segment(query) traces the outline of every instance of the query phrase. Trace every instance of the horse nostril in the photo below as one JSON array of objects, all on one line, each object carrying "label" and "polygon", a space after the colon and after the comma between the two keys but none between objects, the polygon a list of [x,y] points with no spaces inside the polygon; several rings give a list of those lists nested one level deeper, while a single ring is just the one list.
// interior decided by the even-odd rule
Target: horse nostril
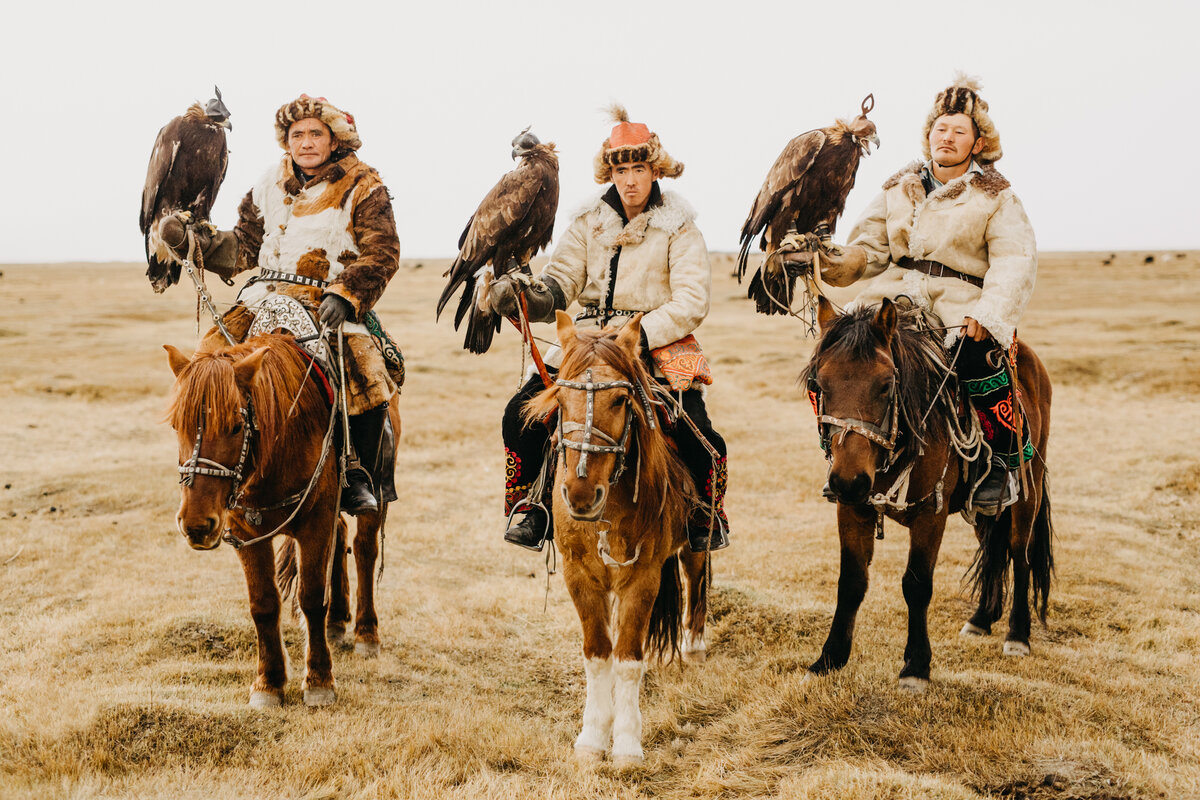
[{"label": "horse nostril", "polygon": [[847,480],[835,474],[830,476],[829,483],[831,489],[838,500],[843,503],[851,505],[859,504],[865,501],[870,490],[871,480],[865,473],[858,473],[852,479]]},{"label": "horse nostril", "polygon": [[603,499],[604,493],[603,488],[597,485],[595,492],[593,506],[600,504]]},{"label": "horse nostril", "polygon": [[212,517],[208,517],[200,524],[196,524],[188,525],[185,530],[187,537],[194,540],[205,538],[212,533],[216,526],[216,519]]}]

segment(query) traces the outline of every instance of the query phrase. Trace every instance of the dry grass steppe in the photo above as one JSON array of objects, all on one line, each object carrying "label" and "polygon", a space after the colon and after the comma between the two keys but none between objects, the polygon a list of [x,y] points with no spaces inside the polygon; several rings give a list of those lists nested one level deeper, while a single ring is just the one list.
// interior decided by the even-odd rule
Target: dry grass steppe
[{"label": "dry grass steppe", "polygon": [[[715,369],[709,411],[730,445],[731,549],[717,553],[706,665],[652,669],[644,688],[646,764],[631,771],[576,767],[570,746],[580,723],[584,683],[577,618],[564,587],[537,556],[502,543],[500,412],[520,379],[519,338],[507,328],[486,357],[464,353],[449,321],[433,322],[443,263],[405,261],[378,310],[405,353],[409,378],[399,405],[404,424],[379,602],[383,655],[372,661],[335,649],[338,703],[320,711],[304,708],[294,678],[283,709],[259,714],[245,706],[254,671],[254,637],[243,578],[231,549],[193,553],[173,525],[178,498],[174,436],[162,419],[172,378],[162,343],[188,349],[196,340],[194,293],[185,284],[156,297],[134,264],[1,265],[0,330],[0,798],[689,798],[1200,798],[1200,253],[1160,255],[1044,254],[1037,292],[1022,332],[1045,361],[1056,384],[1049,459],[1059,562],[1048,628],[1035,627],[1028,659],[1002,658],[1003,625],[989,639],[963,640],[956,634],[973,607],[961,581],[974,553],[973,533],[956,517],[946,531],[929,618],[934,654],[931,690],[919,697],[897,691],[906,616],[900,585],[908,537],[891,522],[876,554],[849,667],[833,677],[802,683],[804,668],[819,653],[835,604],[838,556],[834,510],[818,494],[825,474],[811,411],[795,379],[812,346],[794,319],[756,316],[725,255],[714,256],[713,312],[698,334]],[[292,621],[284,629],[294,665],[300,665],[302,633]],[[231,302],[235,290],[217,285],[217,300]]]}]

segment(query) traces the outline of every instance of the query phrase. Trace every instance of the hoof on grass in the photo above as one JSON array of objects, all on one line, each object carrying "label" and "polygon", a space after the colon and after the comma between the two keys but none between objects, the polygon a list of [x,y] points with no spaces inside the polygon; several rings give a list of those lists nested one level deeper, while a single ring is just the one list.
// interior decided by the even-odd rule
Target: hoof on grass
[{"label": "hoof on grass", "polygon": [[917,694],[924,693],[928,688],[930,680],[913,676],[906,676],[899,679],[898,685],[901,690]]},{"label": "hoof on grass", "polygon": [[336,696],[335,690],[331,687],[317,687],[313,688],[305,688],[303,692],[303,699],[306,706],[311,707],[319,707],[331,705],[335,702]]},{"label": "hoof on grass", "polygon": [[328,644],[333,645],[337,645],[342,642],[346,632],[345,625],[338,625],[336,626],[327,626],[326,631],[326,639]]},{"label": "hoof on grass", "polygon": [[582,765],[593,765],[602,762],[604,757],[604,751],[599,749],[585,746],[576,746],[574,750],[576,761]]},{"label": "hoof on grass", "polygon": [[278,694],[272,692],[260,691],[255,690],[251,694],[249,700],[249,704],[251,708],[260,709],[274,708],[282,705],[282,697]]},{"label": "hoof on grass", "polygon": [[1025,643],[1017,641],[1006,641],[1003,646],[1003,656],[1024,657],[1030,655],[1030,646]]},{"label": "hoof on grass", "polygon": [[687,663],[698,664],[702,664],[706,662],[706,649],[697,649],[699,650],[687,651],[682,654],[683,660]]},{"label": "hoof on grass", "polygon": [[628,769],[640,767],[644,764],[644,758],[642,754],[633,753],[625,754],[618,754],[614,753],[612,759],[614,767],[618,769]]},{"label": "hoof on grass", "polygon": [[355,653],[359,656],[366,658],[374,658],[380,655],[381,649],[381,644],[376,641],[357,641],[354,646]]},{"label": "hoof on grass", "polygon": [[987,631],[975,625],[968,621],[962,628],[959,633],[960,636],[965,637],[980,637],[989,635]]}]

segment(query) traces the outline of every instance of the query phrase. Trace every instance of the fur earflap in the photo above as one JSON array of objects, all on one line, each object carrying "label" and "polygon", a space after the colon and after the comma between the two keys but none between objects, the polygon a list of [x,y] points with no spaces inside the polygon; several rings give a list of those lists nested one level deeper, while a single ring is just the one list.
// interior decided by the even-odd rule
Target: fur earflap
[{"label": "fur earflap", "polygon": [[944,115],[963,114],[971,117],[986,143],[976,159],[984,163],[991,163],[999,160],[1003,154],[997,129],[989,116],[989,104],[978,95],[983,85],[978,77],[968,75],[961,70],[956,73],[952,84],[938,94],[925,122],[922,139],[922,149],[926,160],[931,158],[929,135],[937,118]]}]

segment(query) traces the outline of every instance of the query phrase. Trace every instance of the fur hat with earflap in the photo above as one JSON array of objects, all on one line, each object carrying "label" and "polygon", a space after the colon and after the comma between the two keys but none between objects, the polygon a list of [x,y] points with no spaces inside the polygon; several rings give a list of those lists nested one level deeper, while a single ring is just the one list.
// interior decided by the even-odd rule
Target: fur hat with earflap
[{"label": "fur hat with earflap", "polygon": [[292,124],[303,119],[314,118],[319,120],[329,127],[338,144],[337,149],[354,151],[362,146],[356,130],[354,117],[332,105],[323,97],[314,98],[302,93],[297,99],[282,106],[276,113],[276,133],[278,144],[287,151],[287,133]]},{"label": "fur hat with earflap", "polygon": [[998,132],[988,113],[988,104],[978,94],[982,87],[980,80],[958,71],[952,84],[938,94],[934,104],[927,117],[923,131],[922,143],[924,155],[927,160],[931,158],[929,135],[936,120],[943,115],[965,114],[973,120],[978,130],[979,136],[985,140],[984,147],[976,158],[982,162],[991,163],[999,160],[1003,155]]},{"label": "fur hat with earflap", "polygon": [[594,176],[597,183],[603,184],[612,181],[612,167],[620,164],[644,162],[660,171],[663,177],[675,178],[682,174],[685,164],[676,161],[663,149],[656,133],[651,132],[645,124],[629,122],[627,110],[622,106],[615,103],[608,109],[612,119],[616,124],[594,159]]}]

